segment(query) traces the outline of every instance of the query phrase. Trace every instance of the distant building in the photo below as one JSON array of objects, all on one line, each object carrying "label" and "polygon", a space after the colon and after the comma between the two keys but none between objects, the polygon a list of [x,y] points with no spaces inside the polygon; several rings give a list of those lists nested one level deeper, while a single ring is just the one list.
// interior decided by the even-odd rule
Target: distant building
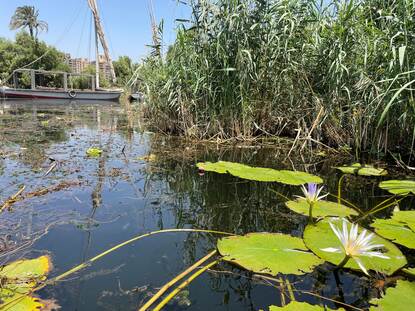
[{"label": "distant building", "polygon": [[[109,63],[104,55],[99,55],[99,64],[100,72],[104,75],[105,79],[110,80],[111,80],[111,68]],[[92,60],[91,64],[95,66],[96,62]]]},{"label": "distant building", "polygon": [[[78,74],[83,73],[88,66],[91,65],[95,66],[96,61],[90,61],[86,58],[71,58],[71,56],[68,52],[66,55],[65,53],[65,62],[70,66],[72,74],[73,73],[74,73]],[[110,80],[111,78],[111,68],[109,63],[104,55],[100,55],[99,58],[99,64],[100,72],[104,75],[105,79]]]}]

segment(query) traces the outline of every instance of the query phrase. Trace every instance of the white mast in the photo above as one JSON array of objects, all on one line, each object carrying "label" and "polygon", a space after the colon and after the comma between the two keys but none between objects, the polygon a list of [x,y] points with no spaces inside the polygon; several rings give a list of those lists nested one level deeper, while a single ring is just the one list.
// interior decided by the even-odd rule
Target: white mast
[{"label": "white mast", "polygon": [[99,73],[100,69],[99,62],[99,42],[97,30],[95,25],[94,29],[95,31],[95,44],[96,54],[95,75],[96,73],[95,81],[96,89],[98,90],[100,86],[100,80]]},{"label": "white mast", "polygon": [[110,70],[112,81],[114,84],[116,81],[115,71],[113,65],[110,55],[108,46],[106,41],[101,22],[99,15],[98,8],[96,1],[97,0],[88,0],[88,3],[91,10],[94,16],[95,25],[96,47],[96,54],[97,52],[96,60],[97,76],[99,73],[99,62],[98,43],[98,39],[99,39],[103,48],[105,57],[110,67]]}]

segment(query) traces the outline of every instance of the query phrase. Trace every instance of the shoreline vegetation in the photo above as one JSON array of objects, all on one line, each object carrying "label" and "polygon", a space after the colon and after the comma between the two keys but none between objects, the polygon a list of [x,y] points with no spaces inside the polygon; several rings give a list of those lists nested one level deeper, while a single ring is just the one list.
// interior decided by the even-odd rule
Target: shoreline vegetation
[{"label": "shoreline vegetation", "polygon": [[415,70],[415,26],[413,1],[392,1],[364,0],[360,1],[264,0],[201,0],[189,2],[193,17],[187,21],[181,20],[176,39],[163,58],[155,52],[145,59],[139,70],[142,91],[147,98],[142,113],[153,125],[155,129],[166,133],[201,139],[251,138],[262,135],[309,139],[336,148],[346,146],[354,148],[357,153],[364,151],[379,152],[395,151],[404,154],[412,154],[415,135],[415,102],[414,98]]}]

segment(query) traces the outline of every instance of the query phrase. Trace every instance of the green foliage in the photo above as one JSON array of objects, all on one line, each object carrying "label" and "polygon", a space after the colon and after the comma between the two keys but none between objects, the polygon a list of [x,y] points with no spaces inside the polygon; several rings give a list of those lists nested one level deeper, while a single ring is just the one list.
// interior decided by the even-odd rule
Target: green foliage
[{"label": "green foliage", "polygon": [[390,193],[398,195],[407,195],[410,193],[415,194],[415,181],[407,180],[387,180],[389,181],[384,181],[379,184],[379,187],[390,192]]},{"label": "green foliage", "polygon": [[137,64],[134,64],[131,59],[127,56],[120,56],[119,59],[113,62],[115,72],[117,79],[117,84],[123,86],[125,85],[132,76],[134,72],[137,67]]},{"label": "green foliage", "polygon": [[146,83],[142,87],[148,102],[145,113],[164,131],[199,137],[218,137],[246,136],[266,133],[296,135],[299,125],[305,134],[313,127],[313,138],[335,145],[350,145],[360,149],[380,150],[397,146],[410,148],[415,114],[413,108],[414,102],[413,85],[415,81],[415,72],[412,65],[415,61],[415,46],[410,44],[415,33],[414,3],[410,1],[369,1],[271,0],[209,1],[191,1],[192,20],[179,28],[176,41],[170,48],[165,58],[148,57],[140,71],[140,78]]},{"label": "green foliage", "polygon": [[217,246],[220,253],[224,258],[224,260],[234,263],[256,273],[264,273],[274,275],[279,273],[300,275],[311,271],[316,266],[324,262],[306,249],[302,239],[283,234],[261,233],[253,233],[243,236],[235,236],[224,238],[218,241]]},{"label": "green foliage", "polygon": [[415,283],[407,281],[402,280],[398,280],[396,287],[392,288],[388,288],[384,297],[379,299],[374,299],[370,300],[371,304],[375,305],[370,308],[371,311],[381,310],[382,311],[407,310],[412,310],[415,303]]},{"label": "green foliage", "polygon": [[[308,248],[321,258],[336,265],[340,264],[346,256],[341,246],[341,243],[338,238],[334,233],[329,224],[330,222],[339,227],[341,227],[341,219],[337,218],[326,218],[314,225],[308,225],[304,232],[304,242]],[[375,257],[363,256],[359,257],[359,258],[368,271],[369,269],[390,275],[404,266],[407,262],[405,257],[399,249],[392,243],[376,235],[373,238],[373,243],[376,244],[383,245],[382,253],[389,258],[387,259]],[[351,259],[346,263],[345,267],[357,270],[360,269],[356,262]],[[327,248],[339,248],[343,251],[339,253],[322,251]],[[363,229],[359,228],[359,234]]]},{"label": "green foliage", "polygon": [[222,161],[219,161],[215,163],[207,162],[201,163],[197,163],[197,167],[203,170],[223,174],[228,173],[234,176],[245,179],[266,182],[278,182],[291,185],[301,185],[307,183],[322,183],[322,179],[319,177],[305,172],[282,170],[278,170],[267,168],[253,167],[238,163]]},{"label": "green foliage", "polygon": [[4,79],[11,76],[10,75],[14,70],[23,67],[39,58],[40,56],[44,55],[40,60],[29,67],[32,69],[53,70],[70,71],[70,68],[65,63],[65,57],[63,53],[43,42],[37,42],[31,38],[26,32],[21,32],[17,34],[14,42],[12,41],[0,38],[0,79]]},{"label": "green foliage", "polygon": [[[352,215],[358,215],[358,213],[354,210],[336,202],[332,202],[319,200],[313,204],[313,208],[312,213],[313,217],[324,217],[333,216],[346,217]],[[301,198],[294,201],[290,201],[286,202],[286,206],[290,209],[297,213],[304,215],[309,215],[309,210],[310,206],[308,202],[304,199]]]},{"label": "green foliage", "polygon": [[349,166],[345,166],[335,167],[337,169],[341,171],[342,173],[347,174],[354,174],[364,176],[384,176],[388,174],[387,170],[380,168],[376,168],[371,165],[362,165],[359,163],[355,163]]},{"label": "green foliage", "polygon": [[396,243],[406,246],[406,247],[415,249],[415,211],[395,211],[391,219],[376,219],[371,225],[375,230],[375,232],[384,237]]}]

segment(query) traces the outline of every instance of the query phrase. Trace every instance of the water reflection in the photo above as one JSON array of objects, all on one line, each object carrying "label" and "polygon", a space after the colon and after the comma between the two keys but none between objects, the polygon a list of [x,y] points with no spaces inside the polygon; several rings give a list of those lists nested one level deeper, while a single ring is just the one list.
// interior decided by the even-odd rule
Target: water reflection
[{"label": "water reflection", "polygon": [[[67,182],[70,186],[25,199],[13,205],[12,210],[4,213],[0,236],[7,237],[9,245],[0,254],[2,262],[21,256],[28,256],[48,252],[52,255],[56,275],[118,243],[145,232],[167,228],[206,228],[242,234],[257,231],[285,232],[299,237],[306,223],[306,218],[293,213],[284,206],[284,200],[270,190],[274,190],[288,197],[298,193],[298,188],[266,183],[248,182],[226,175],[210,174],[198,175],[195,165],[198,161],[224,160],[278,168],[286,167],[316,172],[324,177],[330,191],[336,192],[337,174],[330,167],[345,160],[320,158],[312,155],[298,155],[296,162],[286,158],[291,146],[280,142],[270,142],[258,147],[249,143],[221,146],[210,143],[197,143],[164,137],[143,131],[134,114],[134,107],[123,108],[113,103],[92,104],[77,102],[36,102],[8,101],[0,104],[1,159],[0,164],[0,198],[2,202],[24,184],[28,193]],[[55,298],[64,310],[133,310],[166,282],[214,248],[217,236],[202,234],[175,233],[149,238],[123,248],[79,273],[69,280],[44,289],[39,294],[45,298]],[[281,304],[288,294],[286,285],[274,287],[268,282],[255,278],[239,269],[226,264],[221,264],[192,284],[187,291],[169,305],[165,310],[258,310],[272,304]],[[363,307],[371,293],[365,279],[346,273],[339,275],[338,281],[329,266],[324,266],[305,276],[300,277],[288,276],[282,278],[285,285],[287,280],[298,290],[311,291],[319,295]],[[381,200],[374,181],[355,182],[352,177],[345,181],[346,197],[364,209]],[[104,149],[104,154],[99,158],[88,158],[85,153],[91,145]],[[314,303],[322,302],[321,297],[295,292],[296,298]],[[49,158],[59,162],[56,168],[45,176],[51,164]],[[153,154],[155,161],[143,161],[142,156]]]}]

